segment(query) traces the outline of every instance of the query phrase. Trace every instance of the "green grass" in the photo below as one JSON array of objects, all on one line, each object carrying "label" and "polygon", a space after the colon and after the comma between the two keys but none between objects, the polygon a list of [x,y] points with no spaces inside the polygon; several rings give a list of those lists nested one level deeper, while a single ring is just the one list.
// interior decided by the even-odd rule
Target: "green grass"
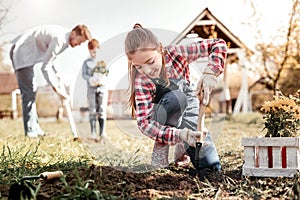
[{"label": "green grass", "polygon": [[[1,149],[0,154],[0,184],[8,186],[16,182],[24,175],[37,175],[45,171],[53,171],[60,170],[65,172],[76,171],[77,167],[96,165],[122,167],[124,166],[133,168],[140,165],[147,165],[150,161],[153,145],[153,141],[140,134],[136,126],[135,121],[121,120],[107,120],[107,129],[108,141],[104,143],[82,142],[73,141],[73,137],[68,122],[65,120],[58,122],[54,120],[42,119],[40,123],[42,128],[49,133],[49,136],[42,138],[28,138],[24,136],[22,119],[12,120],[3,118],[0,122],[0,145]],[[216,144],[219,153],[224,155],[229,152],[241,152],[243,147],[241,145],[241,138],[245,137],[263,135],[262,131],[263,123],[261,115],[254,113],[252,114],[243,114],[226,118],[220,117],[210,118],[206,119],[206,124],[210,131]],[[77,197],[90,197],[93,199],[104,198],[103,194],[95,188],[93,189],[89,187],[90,182],[82,180],[79,175],[75,181],[76,184],[71,185],[63,178],[63,187],[66,193],[60,198],[71,199]],[[77,123],[77,127],[82,137],[83,141],[90,136],[89,127],[89,123]],[[109,197],[105,196],[105,198],[114,199],[114,195]]]}]

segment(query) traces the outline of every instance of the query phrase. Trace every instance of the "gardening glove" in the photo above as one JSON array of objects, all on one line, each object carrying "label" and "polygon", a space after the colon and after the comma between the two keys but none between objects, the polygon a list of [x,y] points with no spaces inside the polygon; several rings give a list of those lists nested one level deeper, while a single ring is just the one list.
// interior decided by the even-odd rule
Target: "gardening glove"
[{"label": "gardening glove", "polygon": [[193,131],[186,128],[184,128],[179,134],[179,136],[180,138],[191,146],[194,147],[196,146],[196,141],[197,141],[201,138],[202,132],[198,131]]},{"label": "gardening glove", "polygon": [[203,74],[198,81],[197,87],[196,90],[196,94],[201,102],[201,92],[203,92],[203,99],[202,103],[205,107],[206,106],[209,104],[209,96],[216,85],[217,83],[217,78],[214,72],[208,67],[206,67],[203,72]]}]

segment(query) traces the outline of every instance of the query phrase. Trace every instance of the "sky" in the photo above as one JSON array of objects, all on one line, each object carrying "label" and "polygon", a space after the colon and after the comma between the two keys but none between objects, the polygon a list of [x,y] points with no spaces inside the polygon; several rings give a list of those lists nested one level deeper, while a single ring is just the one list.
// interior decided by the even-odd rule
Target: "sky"
[{"label": "sky", "polygon": [[[123,46],[112,47],[113,41],[118,40],[121,42],[126,33],[132,28],[133,24],[137,22],[141,23],[144,27],[162,30],[170,36],[162,41],[164,46],[171,41],[181,32],[207,7],[229,30],[243,41],[246,45],[251,46],[254,40],[253,28],[247,25],[251,20],[252,13],[250,7],[249,1],[244,0],[164,0],[78,0],[1,0],[1,3],[10,6],[7,23],[3,26],[0,41],[1,43],[9,41],[23,31],[36,26],[48,24],[57,24],[65,26],[71,29],[78,24],[84,24],[88,26],[92,34],[92,36],[99,40],[101,45],[112,46],[108,49],[114,58],[105,61],[110,66],[110,78],[111,82],[109,90],[118,87],[125,87],[119,80],[125,77],[127,66],[123,66],[126,61],[123,51]],[[287,0],[254,0],[262,16],[259,24],[264,30],[264,39],[268,39],[271,33],[286,23],[287,18],[290,6]],[[69,48],[59,56],[63,72],[65,75],[65,81],[72,85],[79,81],[81,67],[83,62],[88,56],[86,43],[79,47]],[[4,51],[5,62],[10,63],[8,56],[10,45],[6,44]],[[105,59],[104,53],[99,55],[99,59]],[[43,80],[39,80],[42,86]],[[40,73],[37,66],[37,73]]]}]

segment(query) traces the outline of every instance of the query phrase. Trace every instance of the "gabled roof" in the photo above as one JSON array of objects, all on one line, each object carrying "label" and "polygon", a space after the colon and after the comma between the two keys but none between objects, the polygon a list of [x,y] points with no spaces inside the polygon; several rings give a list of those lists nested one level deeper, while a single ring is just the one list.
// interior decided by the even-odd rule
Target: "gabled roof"
[{"label": "gabled roof", "polygon": [[18,89],[18,86],[16,77],[15,73],[0,73],[0,94],[10,94],[13,90]]},{"label": "gabled roof", "polygon": [[251,52],[251,50],[247,48],[247,46],[237,37],[222,23],[212,14],[208,8],[205,8],[189,25],[185,28],[181,34],[180,34],[173,40],[172,44],[177,44],[182,40],[189,34],[198,34],[198,36],[205,39],[213,37],[216,37],[224,39],[227,43],[228,47],[232,49],[238,48],[242,48],[248,50],[246,51]]}]

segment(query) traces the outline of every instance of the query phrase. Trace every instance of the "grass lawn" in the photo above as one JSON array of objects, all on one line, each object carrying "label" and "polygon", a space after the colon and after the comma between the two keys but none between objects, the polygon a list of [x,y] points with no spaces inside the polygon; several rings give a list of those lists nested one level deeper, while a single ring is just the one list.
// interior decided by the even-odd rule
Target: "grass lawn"
[{"label": "grass lawn", "polygon": [[[74,141],[69,125],[67,120],[57,121],[53,119],[40,119],[41,127],[50,134],[43,138],[28,138],[24,136],[22,119],[15,120],[5,119],[0,120],[0,144],[2,148],[0,159],[0,199],[7,197],[10,185],[18,181],[22,176],[38,174],[44,171],[51,171],[60,170],[64,172],[65,176],[53,183],[44,183],[34,182],[39,190],[33,191],[37,199],[128,199],[133,198],[156,199],[171,199],[175,197],[182,199],[213,199],[217,197],[244,199],[250,199],[255,196],[268,197],[281,195],[287,188],[291,190],[293,182],[282,188],[277,179],[264,183],[268,179],[242,178],[241,173],[241,167],[243,163],[243,148],[241,144],[241,138],[255,136],[264,135],[262,115],[255,113],[250,114],[241,114],[225,118],[221,117],[207,118],[206,124],[212,135],[220,155],[223,170],[221,178],[211,180],[211,183],[197,180],[184,169],[172,168],[159,171],[145,171],[149,165],[153,145],[153,141],[139,133],[134,120],[108,120],[106,130],[108,137],[107,141],[95,142],[89,140],[90,131],[88,122],[76,123],[82,141]],[[270,183],[274,183],[274,191],[264,188]],[[168,191],[159,187],[165,182],[165,187],[175,186]],[[142,170],[136,166],[144,166],[144,172],[134,170]],[[261,184],[256,182],[262,180]],[[172,153],[169,158],[172,159]]]}]

